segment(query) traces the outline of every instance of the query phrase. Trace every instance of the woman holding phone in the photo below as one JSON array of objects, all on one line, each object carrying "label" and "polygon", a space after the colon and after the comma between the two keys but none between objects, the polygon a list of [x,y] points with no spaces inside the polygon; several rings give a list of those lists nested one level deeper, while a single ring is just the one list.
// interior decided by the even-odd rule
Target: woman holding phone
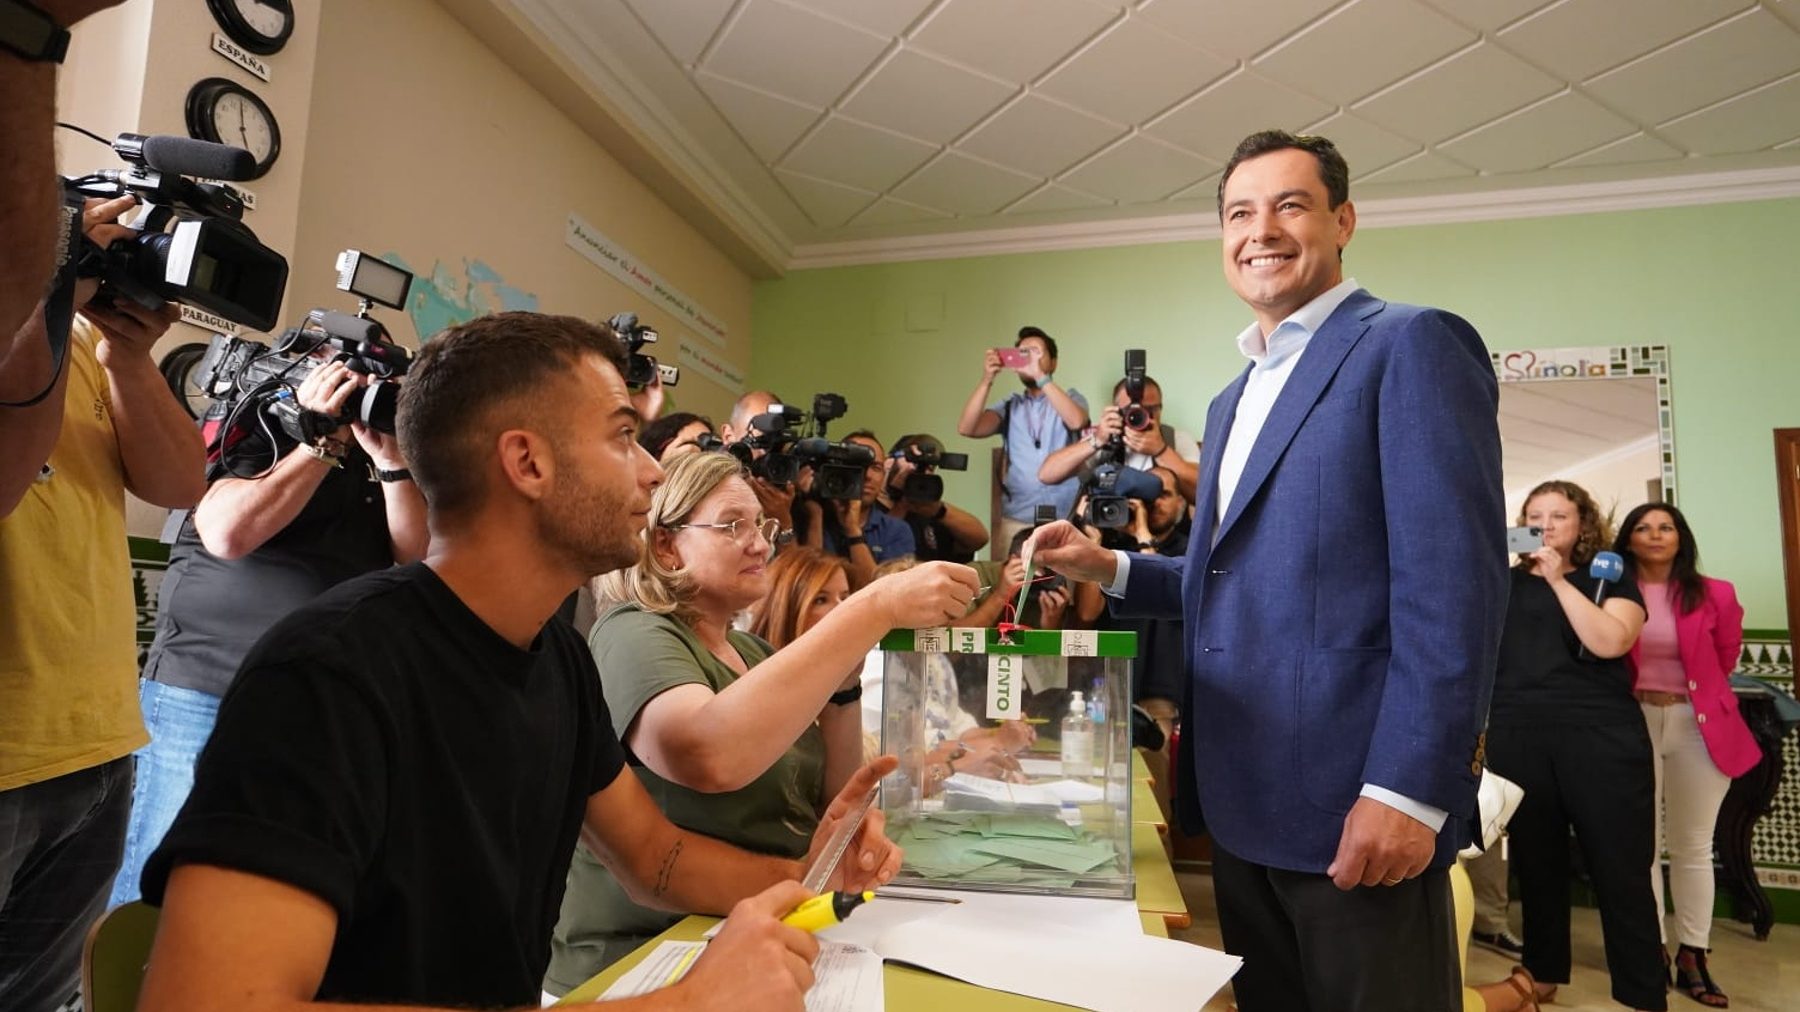
[{"label": "woman holding phone", "polygon": [[1524,922],[1523,965],[1539,983],[1535,989],[1542,1000],[1571,979],[1569,830],[1573,829],[1598,898],[1613,998],[1631,1008],[1661,1012],[1668,1006],[1665,979],[1657,951],[1656,908],[1645,874],[1654,847],[1654,778],[1650,744],[1625,660],[1645,621],[1644,607],[1634,582],[1603,583],[1588,575],[1588,564],[1611,541],[1605,520],[1589,493],[1571,482],[1549,480],[1527,495],[1518,523],[1542,529],[1543,546],[1522,556],[1513,570],[1490,713],[1486,756],[1494,772],[1522,786],[1525,797],[1509,825],[1511,864],[1519,879]]},{"label": "woman holding phone", "polygon": [[[1703,1005],[1725,1009],[1730,1001],[1712,979],[1707,962],[1714,897],[1713,840],[1717,815],[1732,780],[1753,768],[1763,755],[1740,713],[1727,678],[1736,665],[1743,636],[1743,610],[1730,583],[1700,575],[1698,545],[1683,514],[1673,505],[1652,502],[1633,508],[1621,525],[1614,548],[1632,564],[1628,570],[1642,594],[1649,617],[1629,657],[1635,674],[1634,688],[1653,748],[1658,855],[1666,842],[1678,945],[1673,967],[1675,987]],[[1668,933],[1661,921],[1664,891],[1660,863],[1653,859],[1651,879],[1665,945]]]}]

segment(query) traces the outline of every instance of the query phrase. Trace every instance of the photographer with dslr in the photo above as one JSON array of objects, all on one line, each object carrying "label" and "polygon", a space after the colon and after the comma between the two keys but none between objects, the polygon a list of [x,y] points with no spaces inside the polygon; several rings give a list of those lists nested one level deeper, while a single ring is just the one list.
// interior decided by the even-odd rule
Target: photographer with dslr
[{"label": "photographer with dslr", "polygon": [[1148,472],[1154,467],[1165,467],[1174,474],[1181,497],[1192,506],[1197,486],[1200,445],[1192,435],[1162,422],[1163,394],[1159,384],[1143,372],[1142,351],[1128,354],[1127,374],[1114,387],[1112,405],[1105,408],[1097,424],[1076,441],[1048,456],[1037,475],[1046,484],[1061,482],[1079,474],[1111,444],[1125,467]]},{"label": "photographer with dslr", "polygon": [[876,567],[882,562],[915,553],[916,546],[911,528],[904,522],[877,508],[876,503],[884,481],[886,453],[877,437],[869,430],[859,430],[844,438],[844,445],[864,447],[873,456],[865,467],[859,497],[847,499],[826,498],[816,492],[800,501],[807,517],[807,543],[849,560],[851,590],[859,590],[873,581]]},{"label": "photographer with dslr", "polygon": [[938,469],[967,470],[967,455],[946,453],[937,438],[926,434],[906,435],[897,441],[886,462],[884,484],[876,504],[880,511],[905,522],[913,534],[918,560],[969,563],[988,540],[988,531],[977,517],[944,500],[943,480],[934,472]]},{"label": "photographer with dslr", "polygon": [[[153,346],[176,318],[176,306],[88,305],[99,284],[90,278],[73,285],[73,304],[80,312],[69,327],[66,363],[56,382],[61,393],[47,421],[29,410],[0,410],[0,442],[12,459],[18,446],[48,434],[47,449],[29,457],[34,479],[8,493],[10,513],[0,517],[0,718],[0,1010],[47,1012],[74,994],[83,935],[104,908],[126,824],[132,772],[130,753],[146,740],[132,690],[136,683],[135,610],[125,522],[125,490],[156,506],[190,507],[203,493],[203,443],[150,357]],[[87,238],[104,246],[132,231],[113,222],[133,200],[86,201],[83,216]],[[41,309],[32,324],[43,334]]]},{"label": "photographer with dslr", "polygon": [[[206,493],[191,513],[171,520],[170,563],[160,591],[156,635],[145,664],[139,695],[151,742],[140,752],[124,859],[111,896],[114,905],[137,899],[142,866],[165,835],[193,786],[194,766],[216,723],[220,702],[252,645],[276,622],[323,592],[354,577],[423,558],[427,541],[425,505],[393,433],[364,422],[374,380],[363,358],[322,337],[297,359],[266,352],[248,361],[232,384],[240,395],[212,406],[201,423],[209,444]],[[250,385],[243,374],[263,375],[271,361],[289,376],[311,367],[289,399],[281,381]],[[338,424],[306,439],[269,417],[297,403],[302,433]],[[296,345],[317,333],[301,330]]]},{"label": "photographer with dslr", "polygon": [[[785,403],[777,394],[766,390],[753,390],[741,395],[734,404],[729,420],[719,431],[719,445],[700,444],[702,449],[718,449],[753,440],[756,434],[752,420],[769,412],[771,407]],[[751,487],[767,516],[778,521],[780,526],[775,543],[777,552],[796,541],[795,489],[792,483],[778,483],[753,475],[750,479]],[[751,449],[751,456],[760,457],[764,452],[759,449]]]}]

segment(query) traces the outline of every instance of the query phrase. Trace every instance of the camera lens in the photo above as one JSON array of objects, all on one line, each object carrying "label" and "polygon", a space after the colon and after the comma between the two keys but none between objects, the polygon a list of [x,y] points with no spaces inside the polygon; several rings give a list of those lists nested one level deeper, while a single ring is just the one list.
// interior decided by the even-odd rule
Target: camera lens
[{"label": "camera lens", "polygon": [[1125,425],[1135,431],[1144,431],[1149,429],[1153,424],[1150,414],[1141,404],[1131,404],[1124,409],[1123,420]]}]

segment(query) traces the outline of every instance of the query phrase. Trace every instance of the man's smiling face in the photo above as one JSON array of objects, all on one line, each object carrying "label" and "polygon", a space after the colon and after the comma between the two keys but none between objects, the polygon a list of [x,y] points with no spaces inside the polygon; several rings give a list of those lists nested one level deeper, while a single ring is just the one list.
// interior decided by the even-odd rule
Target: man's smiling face
[{"label": "man's smiling face", "polygon": [[1230,286],[1255,312],[1265,334],[1298,309],[1342,280],[1341,252],[1355,229],[1355,212],[1349,200],[1332,209],[1316,156],[1301,149],[1281,149],[1240,162],[1225,183],[1222,216],[1224,273]]}]

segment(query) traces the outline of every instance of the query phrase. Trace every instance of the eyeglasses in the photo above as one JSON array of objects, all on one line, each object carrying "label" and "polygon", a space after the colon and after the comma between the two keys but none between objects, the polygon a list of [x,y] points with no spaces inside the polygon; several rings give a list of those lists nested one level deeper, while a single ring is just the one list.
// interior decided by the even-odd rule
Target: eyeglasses
[{"label": "eyeglasses", "polygon": [[728,522],[716,523],[693,523],[673,525],[664,525],[664,529],[674,531],[689,529],[699,529],[723,531],[733,540],[742,543],[749,535],[758,535],[766,542],[773,543],[776,535],[780,528],[780,522],[773,518],[761,517],[754,520],[739,518]]}]

